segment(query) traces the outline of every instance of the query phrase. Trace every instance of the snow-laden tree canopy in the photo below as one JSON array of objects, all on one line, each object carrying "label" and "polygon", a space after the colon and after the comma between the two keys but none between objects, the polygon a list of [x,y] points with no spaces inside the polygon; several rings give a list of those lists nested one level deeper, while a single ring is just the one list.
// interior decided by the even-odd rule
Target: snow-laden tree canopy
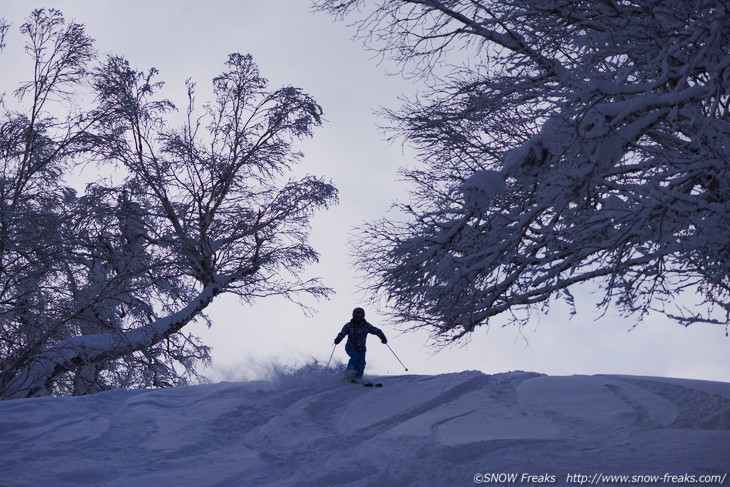
[{"label": "snow-laden tree canopy", "polygon": [[[336,202],[336,188],[320,178],[287,179],[288,170],[302,158],[292,145],[321,123],[322,108],[308,95],[293,86],[270,90],[250,55],[231,54],[222,73],[213,80],[213,101],[196,107],[194,83],[188,82],[187,110],[178,128],[166,121],[176,107],[160,96],[156,70],[136,71],[123,57],[109,56],[99,62],[83,25],[66,22],[59,10],[35,10],[21,28],[32,71],[3,107],[0,131],[0,398],[49,394],[83,394],[113,387],[159,387],[180,384],[196,376],[196,366],[209,359],[208,348],[183,328],[194,319],[204,319],[203,311],[218,294],[233,293],[248,301],[271,294],[295,298],[303,293],[323,297],[331,292],[317,280],[302,279],[301,270],[319,257],[308,241],[310,216]],[[96,176],[81,195],[66,185],[70,172]]]},{"label": "snow-laden tree canopy", "polygon": [[730,312],[730,2],[718,0],[320,0],[317,7],[339,16],[354,16],[359,34],[371,47],[398,61],[406,74],[424,78],[431,89],[389,114],[397,134],[416,147],[421,164],[403,171],[412,184],[412,203],[400,205],[410,218],[382,220],[365,227],[358,248],[360,267],[373,278],[369,287],[375,298],[387,300],[397,321],[430,328],[439,339],[458,339],[505,312],[518,324],[526,322],[532,310],[559,296],[572,303],[571,287],[589,281],[600,285],[605,295],[600,305],[617,304],[625,313],[640,315],[655,308],[686,325],[700,321],[727,326]]}]

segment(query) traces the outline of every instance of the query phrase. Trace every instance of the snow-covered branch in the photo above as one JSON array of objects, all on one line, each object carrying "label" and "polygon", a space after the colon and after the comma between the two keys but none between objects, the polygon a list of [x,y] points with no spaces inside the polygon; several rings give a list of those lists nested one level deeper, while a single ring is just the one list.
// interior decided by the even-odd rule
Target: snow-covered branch
[{"label": "snow-covered branch", "polygon": [[[361,38],[373,48],[414,69],[431,90],[399,109],[385,111],[394,124],[393,132],[415,146],[422,164],[402,170],[412,185],[412,202],[404,206],[404,221],[381,221],[365,227],[357,246],[361,268],[372,279],[368,287],[374,298],[391,303],[395,320],[414,327],[427,326],[439,339],[458,339],[506,312],[515,324],[526,323],[532,311],[559,296],[571,303],[569,288],[583,282],[596,282],[605,290],[601,305],[616,304],[628,314],[658,309],[686,324],[700,322],[727,324],[730,301],[730,94],[730,13],[726,2],[718,0],[559,1],[511,0],[436,0],[354,1],[321,0],[317,7],[338,15],[355,15]],[[698,293],[704,303],[692,311],[672,312],[670,305],[685,293]]]}]

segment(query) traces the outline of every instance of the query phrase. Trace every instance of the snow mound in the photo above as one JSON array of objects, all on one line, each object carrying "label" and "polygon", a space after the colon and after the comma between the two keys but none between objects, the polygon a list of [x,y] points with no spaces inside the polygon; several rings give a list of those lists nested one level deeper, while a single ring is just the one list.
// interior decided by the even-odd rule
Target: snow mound
[{"label": "snow mound", "polygon": [[31,399],[0,402],[0,484],[6,486],[300,486],[421,486],[473,485],[477,475],[514,473],[542,476],[557,485],[568,485],[568,474],[725,475],[730,469],[730,384],[724,383],[628,376],[583,376],[555,377],[523,372],[488,375],[472,372],[427,376],[382,377],[384,388],[367,388],[342,382],[333,370],[312,366],[294,371],[280,371],[270,381],[217,384],[145,391],[112,391],[85,397]]}]

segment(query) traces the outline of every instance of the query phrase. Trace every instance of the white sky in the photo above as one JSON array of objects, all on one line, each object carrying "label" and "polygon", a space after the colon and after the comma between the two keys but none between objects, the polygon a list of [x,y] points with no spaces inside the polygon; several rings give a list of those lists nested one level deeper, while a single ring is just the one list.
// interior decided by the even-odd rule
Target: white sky
[{"label": "white sky", "polygon": [[[684,328],[661,317],[651,316],[633,330],[635,322],[609,314],[599,320],[591,304],[597,300],[585,290],[575,294],[579,313],[571,319],[559,303],[548,316],[539,316],[522,332],[512,327],[479,328],[468,345],[435,352],[425,332],[403,334],[383,324],[377,311],[363,302],[357,291],[359,281],[351,264],[347,243],[357,224],[384,216],[393,201],[407,199],[407,184],[397,181],[397,167],[411,163],[411,155],[398,144],[387,144],[377,126],[380,121],[372,112],[379,107],[397,107],[399,96],[416,91],[414,82],[385,74],[389,70],[352,38],[353,30],[323,14],[311,14],[308,0],[46,0],[3,0],[0,16],[13,23],[12,34],[0,59],[0,73],[16,65],[21,48],[16,30],[33,8],[52,7],[86,26],[100,54],[123,54],[138,70],[156,66],[166,84],[164,95],[184,108],[186,77],[198,82],[198,103],[208,100],[210,80],[221,71],[229,52],[251,53],[273,88],[290,84],[304,89],[322,105],[327,123],[298,148],[304,152],[303,171],[330,178],[340,191],[340,205],[316,217],[311,242],[321,254],[321,263],[310,270],[338,293],[330,301],[310,302],[319,312],[313,317],[304,317],[297,306],[282,299],[269,298],[249,307],[228,296],[211,305],[212,329],[195,328],[195,332],[213,347],[213,368],[206,374],[214,380],[252,378],[266,374],[272,365],[296,366],[314,358],[326,363],[332,351],[332,341],[356,305],[365,307],[369,322],[384,329],[390,345],[413,374],[430,374],[475,369],[489,373],[524,370],[563,375],[609,373],[667,376],[730,381],[730,338],[725,337],[723,328],[708,326]],[[370,338],[366,373],[387,375],[405,372],[394,356],[376,337]],[[335,359],[346,359],[342,344],[335,351]],[[9,93],[16,88],[2,83],[0,90]]]}]

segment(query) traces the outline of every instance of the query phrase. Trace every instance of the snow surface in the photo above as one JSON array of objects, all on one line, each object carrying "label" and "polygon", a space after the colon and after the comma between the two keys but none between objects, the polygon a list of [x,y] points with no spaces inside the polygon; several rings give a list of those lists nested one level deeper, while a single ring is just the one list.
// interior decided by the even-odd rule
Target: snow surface
[{"label": "snow surface", "polygon": [[383,377],[384,388],[367,388],[342,382],[335,370],[310,366],[261,382],[227,383],[143,391],[116,390],[83,397],[25,399],[0,402],[0,485],[9,486],[435,486],[474,485],[493,475],[519,474],[514,484],[537,485],[522,474],[531,474],[554,485],[575,485],[576,475],[672,475],[719,476],[713,485],[730,484],[730,383],[625,376],[547,376],[520,371],[488,376],[478,371],[430,376]]}]

